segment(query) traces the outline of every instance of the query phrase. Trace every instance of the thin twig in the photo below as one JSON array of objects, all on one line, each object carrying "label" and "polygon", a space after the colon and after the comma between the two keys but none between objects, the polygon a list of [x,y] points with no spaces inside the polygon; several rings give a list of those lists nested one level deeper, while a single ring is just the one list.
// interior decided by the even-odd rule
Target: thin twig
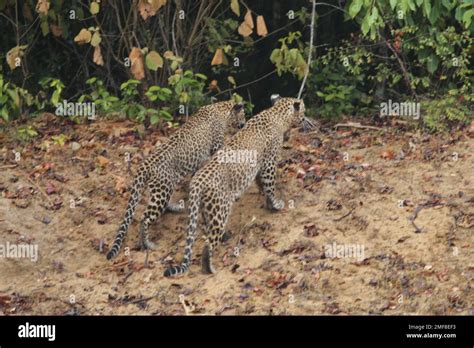
[{"label": "thin twig", "polygon": [[309,73],[312,56],[313,45],[314,35],[315,10],[316,6],[316,0],[312,0],[312,15],[310,27],[311,32],[310,33],[309,51],[306,70],[297,98],[300,99]]},{"label": "thin twig", "polygon": [[333,221],[337,222],[340,221],[351,214],[355,209],[354,208],[350,210],[348,211],[350,212],[348,212],[342,216],[338,218],[333,219]]},{"label": "thin twig", "polygon": [[0,166],[0,169],[8,169],[15,168],[19,165],[17,164],[13,164],[9,165],[6,165]]},{"label": "thin twig", "polygon": [[382,128],[373,126],[363,125],[362,125],[359,123],[347,122],[349,123],[340,123],[335,125],[334,128],[336,129],[339,127],[348,127],[362,129],[368,129],[381,131],[379,130],[385,130]]}]

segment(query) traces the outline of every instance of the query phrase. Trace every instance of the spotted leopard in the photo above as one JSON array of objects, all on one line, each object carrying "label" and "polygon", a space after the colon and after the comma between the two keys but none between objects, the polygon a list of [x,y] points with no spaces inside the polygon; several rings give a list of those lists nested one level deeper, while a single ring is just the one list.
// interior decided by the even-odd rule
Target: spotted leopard
[{"label": "spotted leopard", "polygon": [[223,145],[226,129],[230,126],[241,128],[245,123],[245,114],[242,104],[231,101],[225,101],[205,106],[199,109],[183,126],[170,136],[168,141],[158,146],[152,155],[143,162],[139,167],[131,188],[131,193],[123,219],[117,233],[113,244],[107,255],[107,259],[111,259],[117,255],[131,222],[143,188],[148,185],[150,193],[149,201],[143,218],[140,224],[140,246],[144,249],[154,249],[154,244],[148,240],[148,227],[167,209],[171,211],[178,211],[184,208],[183,204],[169,203],[170,198],[175,188],[182,178],[188,174],[193,173],[201,167],[205,161]]},{"label": "spotted leopard", "polygon": [[224,230],[231,211],[232,204],[245,192],[255,179],[260,189],[266,197],[267,208],[271,210],[279,210],[285,207],[284,201],[275,197],[275,181],[278,158],[285,134],[293,124],[302,122],[304,118],[305,106],[303,101],[295,98],[276,98],[274,106],[261,112],[246,123],[245,127],[241,130],[197,172],[191,181],[188,201],[189,217],[184,258],[180,266],[168,268],[163,275],[169,277],[187,272],[191,261],[192,249],[195,240],[199,209],[203,218],[206,237],[206,242],[202,255],[202,269],[204,273],[214,273],[212,262],[212,254],[218,244],[227,238]]}]

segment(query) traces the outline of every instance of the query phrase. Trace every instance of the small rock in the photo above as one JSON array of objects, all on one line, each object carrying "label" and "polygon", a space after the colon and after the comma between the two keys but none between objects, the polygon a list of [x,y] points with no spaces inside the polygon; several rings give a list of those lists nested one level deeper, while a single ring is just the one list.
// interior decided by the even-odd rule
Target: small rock
[{"label": "small rock", "polygon": [[74,151],[78,151],[81,147],[81,145],[77,142],[72,142],[70,145],[72,150]]}]

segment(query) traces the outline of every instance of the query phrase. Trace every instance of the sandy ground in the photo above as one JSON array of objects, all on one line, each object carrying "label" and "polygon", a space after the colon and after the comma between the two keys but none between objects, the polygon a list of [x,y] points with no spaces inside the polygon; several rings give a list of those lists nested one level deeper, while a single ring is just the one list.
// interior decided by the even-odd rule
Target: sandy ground
[{"label": "sandy ground", "polygon": [[[36,262],[26,258],[1,257],[0,262],[0,314],[80,315],[127,314],[177,315],[192,314],[226,315],[337,314],[437,314],[474,315],[473,259],[474,205],[474,137],[466,131],[455,136],[427,136],[398,129],[381,132],[351,129],[319,133],[302,133],[295,129],[283,151],[279,171],[278,191],[288,203],[284,211],[273,213],[263,209],[264,200],[255,185],[234,205],[228,229],[232,237],[218,249],[215,259],[216,275],[203,275],[200,268],[201,237],[196,243],[192,266],[186,275],[172,279],[162,277],[166,266],[180,262],[183,253],[186,213],[166,213],[151,229],[151,238],[158,248],[148,254],[148,266],[144,262],[147,254],[135,248],[138,238],[138,225],[146,200],[142,202],[124,245],[130,249],[112,262],[106,260],[105,253],[112,241],[128,200],[127,188],[132,178],[124,153],[131,154],[130,170],[134,171],[140,161],[163,136],[150,132],[141,140],[133,123],[110,121],[87,125],[52,124],[46,117],[37,124],[40,135],[26,143],[16,142],[11,134],[1,135],[0,160],[0,245],[21,244],[37,245],[39,256]],[[62,132],[70,138],[63,146],[51,139]],[[187,181],[172,199],[177,200],[186,196]],[[13,151],[22,154],[17,163]]]}]

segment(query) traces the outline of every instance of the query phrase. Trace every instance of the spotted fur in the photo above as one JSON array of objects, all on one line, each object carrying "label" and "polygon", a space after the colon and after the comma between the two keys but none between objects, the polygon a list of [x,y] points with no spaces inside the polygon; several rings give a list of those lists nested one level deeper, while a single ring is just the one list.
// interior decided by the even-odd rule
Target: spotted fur
[{"label": "spotted fur", "polygon": [[237,104],[231,101],[214,103],[200,108],[197,113],[193,116],[163,144],[159,145],[152,155],[141,164],[134,179],[123,221],[119,228],[113,244],[107,255],[107,259],[111,259],[117,255],[131,222],[143,188],[148,185],[150,193],[150,198],[140,226],[140,244],[143,249],[152,249],[155,245],[149,241],[148,227],[167,209],[171,211],[178,211],[184,208],[184,204],[175,204],[168,202],[176,186],[183,177],[198,170],[210,156],[223,146],[225,133],[228,126],[236,126],[240,128],[245,124],[245,116],[242,103]]},{"label": "spotted fur", "polygon": [[[214,273],[212,262],[212,254],[218,244],[226,238],[225,229],[233,203],[244,193],[255,179],[260,189],[266,197],[267,208],[271,210],[279,210],[285,207],[284,201],[275,197],[275,182],[277,161],[282,145],[285,132],[290,129],[291,125],[303,121],[305,108],[303,101],[293,98],[278,98],[272,107],[263,111],[247,122],[244,128],[240,131],[196,173],[190,184],[189,205],[189,218],[184,259],[181,265],[167,269],[163,275],[172,276],[186,272],[190,265],[193,245],[195,241],[199,210],[205,225],[206,242],[202,255],[202,269],[204,273]],[[255,154],[256,161],[223,161],[228,153],[246,153],[250,152]]]}]

